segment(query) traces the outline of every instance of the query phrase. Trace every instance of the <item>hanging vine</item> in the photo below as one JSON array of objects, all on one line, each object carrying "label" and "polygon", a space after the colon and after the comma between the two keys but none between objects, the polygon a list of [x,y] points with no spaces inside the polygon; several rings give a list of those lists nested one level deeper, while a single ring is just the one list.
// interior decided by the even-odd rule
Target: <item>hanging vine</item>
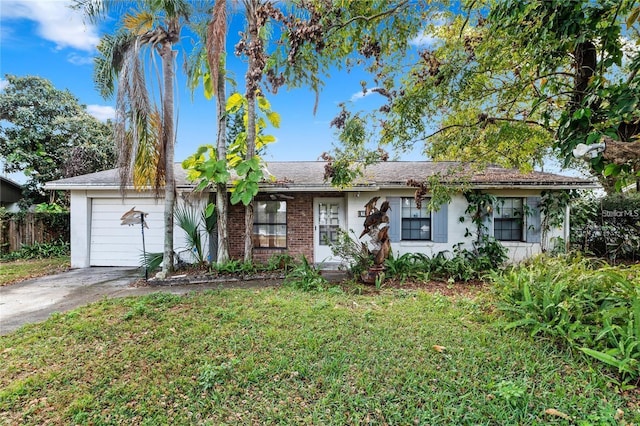
[{"label": "hanging vine", "polygon": [[[493,195],[478,190],[466,191],[463,193],[468,203],[465,214],[469,216],[473,225],[475,226],[476,241],[473,242],[474,251],[478,257],[485,258],[487,262],[492,268],[496,268],[503,264],[508,258],[507,254],[508,250],[489,233],[488,221],[489,221],[497,203],[497,198]],[[465,237],[469,237],[473,235],[473,231],[467,228],[465,233]],[[465,215],[459,218],[460,223],[465,222]]]},{"label": "hanging vine", "polygon": [[548,251],[547,242],[548,233],[554,228],[560,227],[564,222],[567,207],[573,199],[577,198],[577,192],[572,190],[546,190],[541,192],[541,198],[539,206],[541,217],[541,250],[544,252]]}]

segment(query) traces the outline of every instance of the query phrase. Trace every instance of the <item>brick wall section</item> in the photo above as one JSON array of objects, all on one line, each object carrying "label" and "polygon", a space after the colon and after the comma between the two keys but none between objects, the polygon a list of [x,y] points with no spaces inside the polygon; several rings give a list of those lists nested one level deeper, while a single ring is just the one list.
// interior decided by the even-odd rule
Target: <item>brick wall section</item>
[{"label": "brick wall section", "polygon": [[[280,253],[287,253],[297,258],[303,254],[309,261],[313,262],[314,246],[313,200],[317,197],[340,197],[341,193],[287,193],[288,196],[295,197],[291,200],[287,200],[287,249],[254,248],[254,261],[259,262],[266,262],[272,255]],[[244,259],[244,205],[229,205],[229,231],[230,257],[236,259]]]}]

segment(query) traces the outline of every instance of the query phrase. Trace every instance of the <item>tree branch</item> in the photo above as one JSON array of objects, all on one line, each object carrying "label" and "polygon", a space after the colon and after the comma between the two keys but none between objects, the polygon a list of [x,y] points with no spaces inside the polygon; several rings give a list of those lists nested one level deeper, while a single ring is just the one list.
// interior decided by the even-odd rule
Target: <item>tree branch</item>
[{"label": "tree branch", "polygon": [[640,141],[632,142],[625,142],[617,141],[606,135],[603,139],[605,145],[605,149],[603,156],[605,159],[613,163],[622,165],[630,162],[635,163],[640,162]]},{"label": "tree branch", "polygon": [[513,122],[536,125],[548,131],[552,131],[553,130],[543,124],[533,120],[525,120],[512,118],[488,117],[487,118],[483,118],[472,124],[454,124],[446,126],[422,138],[423,141],[437,135],[438,134],[453,128],[470,128],[475,127],[485,122],[492,123],[499,121]]},{"label": "tree branch", "polygon": [[394,13],[399,9],[405,6],[408,2],[408,0],[405,0],[394,7],[388,10],[372,16],[367,16],[361,15],[353,17],[342,23],[338,25],[334,25],[327,28],[327,34],[334,30],[338,30],[343,28],[356,21],[362,21],[369,22],[377,19],[383,17],[390,15]]}]

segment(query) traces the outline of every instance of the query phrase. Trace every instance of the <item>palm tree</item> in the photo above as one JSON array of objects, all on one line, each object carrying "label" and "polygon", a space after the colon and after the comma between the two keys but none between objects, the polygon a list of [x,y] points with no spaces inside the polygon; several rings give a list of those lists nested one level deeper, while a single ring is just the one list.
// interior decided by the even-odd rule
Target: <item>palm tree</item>
[{"label": "palm tree", "polygon": [[[163,259],[163,274],[173,269],[173,211],[175,203],[174,152],[175,137],[174,124],[174,100],[175,60],[177,53],[173,47],[179,41],[183,23],[191,14],[190,2],[182,0],[146,1],[140,0],[132,3],[136,8],[124,14],[121,24],[115,34],[103,36],[98,47],[99,55],[95,60],[94,80],[103,97],[112,97],[117,79],[115,138],[118,148],[122,190],[132,177],[135,188],[151,186],[159,193],[164,186],[165,207],[164,216],[165,235]],[[146,82],[143,49],[161,57],[161,67],[159,81],[160,112],[151,101],[152,95]],[[96,20],[122,3],[115,0],[77,0],[76,5],[91,19]]]},{"label": "palm tree", "polygon": [[[226,160],[226,137],[227,115],[225,110],[226,104],[226,73],[224,57],[226,53],[227,19],[227,0],[216,0],[212,11],[212,15],[207,28],[207,59],[214,87],[216,91],[216,106],[218,123],[217,130],[217,160]],[[227,187],[226,183],[216,183],[216,206],[218,237],[217,263],[223,263],[229,260],[228,228]]]}]

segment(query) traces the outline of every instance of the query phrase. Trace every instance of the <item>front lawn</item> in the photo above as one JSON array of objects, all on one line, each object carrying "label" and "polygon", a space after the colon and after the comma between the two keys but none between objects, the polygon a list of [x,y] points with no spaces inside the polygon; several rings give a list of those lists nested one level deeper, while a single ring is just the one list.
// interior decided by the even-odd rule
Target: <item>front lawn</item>
[{"label": "front lawn", "polygon": [[41,259],[18,260],[12,261],[4,261],[0,262],[0,287],[27,279],[53,274],[67,270],[70,266],[69,261],[69,256],[54,257]]},{"label": "front lawn", "polygon": [[543,338],[534,339],[519,330],[503,330],[488,303],[462,297],[450,298],[421,291],[390,289],[374,295],[351,295],[331,290],[320,293],[307,293],[285,288],[257,290],[228,290],[178,296],[159,293],[146,297],[108,300],[57,316],[44,323],[28,326],[0,340],[0,423],[15,424],[250,424],[440,424],[613,424],[640,423],[640,413],[633,393],[620,393],[599,367],[585,362],[579,355],[563,352]]}]

